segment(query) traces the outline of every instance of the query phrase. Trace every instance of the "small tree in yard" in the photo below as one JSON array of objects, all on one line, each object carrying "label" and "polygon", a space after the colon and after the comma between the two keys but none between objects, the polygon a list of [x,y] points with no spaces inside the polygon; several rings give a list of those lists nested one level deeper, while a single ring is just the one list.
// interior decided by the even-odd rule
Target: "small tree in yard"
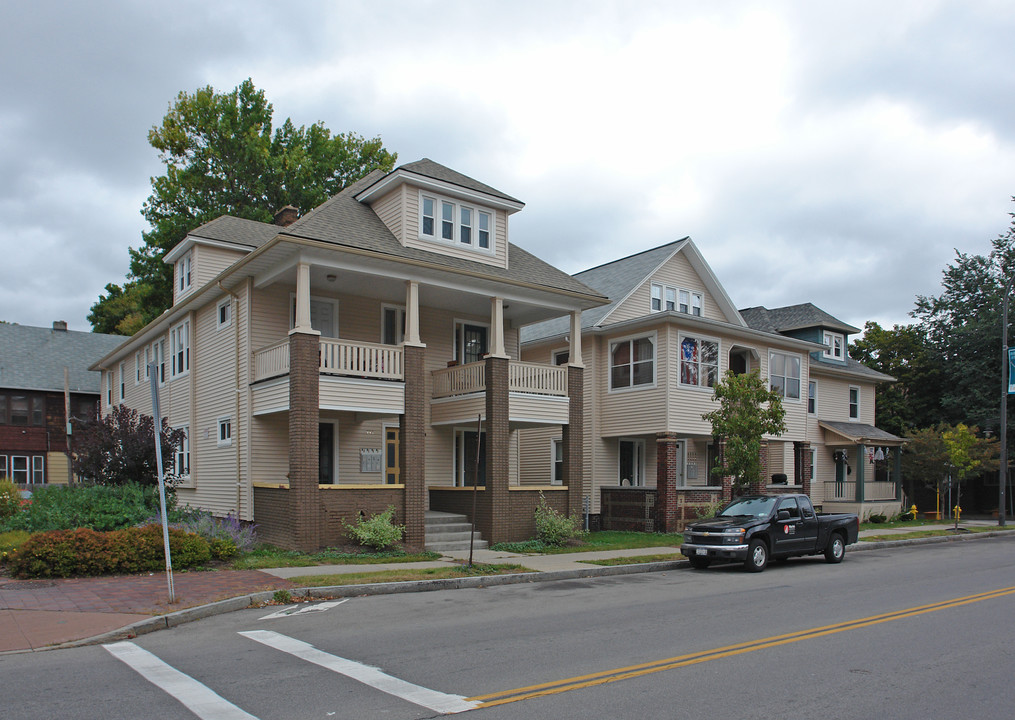
[{"label": "small tree in yard", "polygon": [[[158,479],[154,435],[154,422],[152,418],[119,404],[107,415],[84,426],[76,438],[73,465],[74,473],[103,485],[121,485],[132,483],[143,485],[157,485]],[[175,452],[185,438],[185,431],[170,428],[164,417],[161,426],[161,451],[166,479],[173,479]]]},{"label": "small tree in yard", "polygon": [[743,493],[751,484],[759,481],[761,472],[760,455],[762,435],[778,435],[785,431],[784,417],[785,413],[779,394],[769,389],[756,370],[748,374],[735,374],[729,370],[714,388],[713,399],[719,403],[719,408],[702,415],[703,419],[711,423],[713,436],[725,440],[725,450],[722,458],[724,467],[716,468],[713,472],[734,476],[734,494]]}]

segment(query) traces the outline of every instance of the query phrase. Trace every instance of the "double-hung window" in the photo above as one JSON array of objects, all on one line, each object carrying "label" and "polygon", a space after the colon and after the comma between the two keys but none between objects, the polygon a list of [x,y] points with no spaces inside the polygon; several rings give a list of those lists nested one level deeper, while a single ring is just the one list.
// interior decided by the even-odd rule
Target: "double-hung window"
[{"label": "double-hung window", "polygon": [[231,417],[219,417],[217,423],[218,423],[217,440],[217,446],[221,447],[232,445],[231,424]]},{"label": "double-hung window", "polygon": [[654,364],[655,358],[654,348],[655,342],[652,336],[641,337],[621,340],[612,342],[610,346],[610,389],[613,390],[655,384]]},{"label": "double-hung window", "polygon": [[680,341],[680,384],[704,387],[714,387],[718,379],[719,361],[719,346],[717,341],[685,336]]},{"label": "double-hung window", "polygon": [[419,232],[422,239],[444,242],[488,252],[493,249],[493,215],[492,211],[467,203],[421,194]]},{"label": "double-hung window", "polygon": [[654,283],[651,286],[651,293],[650,308],[652,312],[667,311],[678,311],[682,313],[698,316],[702,316],[703,300],[703,294],[686,289]]},{"label": "double-hung window", "polygon": [[216,309],[216,329],[222,329],[228,327],[231,323],[231,300],[227,298],[219,302]]},{"label": "double-hung window", "polygon": [[801,388],[801,360],[799,356],[772,351],[770,354],[769,365],[770,388],[784,398],[799,400]]},{"label": "double-hung window", "polygon": [[190,320],[185,320],[170,330],[170,345],[172,357],[171,362],[171,376],[174,378],[186,374],[189,370],[190,330]]},{"label": "double-hung window", "polygon": [[189,251],[177,262],[178,284],[179,293],[185,292],[191,288],[192,284],[192,255]]},{"label": "double-hung window", "polygon": [[813,415],[817,414],[817,382],[811,379],[808,384],[808,414]]},{"label": "double-hung window", "polygon": [[824,357],[839,360],[844,360],[844,336],[836,333],[824,332],[824,341],[825,349],[823,353]]},{"label": "double-hung window", "polygon": [[849,386],[849,420],[857,420],[860,416],[860,388],[857,386]]},{"label": "double-hung window", "polygon": [[388,345],[397,345],[402,343],[404,339],[405,321],[405,311],[403,307],[391,305],[382,305],[382,343]]},{"label": "double-hung window", "polygon": [[186,477],[190,475],[190,463],[189,426],[184,426],[177,429],[183,430],[184,435],[182,441],[175,451],[174,460],[174,474],[178,477]]}]

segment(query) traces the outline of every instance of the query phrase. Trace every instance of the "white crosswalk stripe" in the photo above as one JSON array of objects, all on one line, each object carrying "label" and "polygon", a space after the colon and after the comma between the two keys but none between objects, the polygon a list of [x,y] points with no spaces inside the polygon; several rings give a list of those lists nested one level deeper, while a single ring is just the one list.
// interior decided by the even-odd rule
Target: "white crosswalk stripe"
[{"label": "white crosswalk stripe", "polygon": [[379,669],[324,652],[302,641],[270,631],[245,631],[238,634],[338,673],[391,695],[444,714],[458,713],[476,708],[480,703],[468,701],[462,696],[448,694],[422,687],[389,675]]},{"label": "white crosswalk stripe", "polygon": [[203,720],[258,720],[257,718],[224,699],[206,686],[167,664],[151,653],[130,642],[125,641],[102,646],[115,657],[130,667],[147,680],[175,698]]}]

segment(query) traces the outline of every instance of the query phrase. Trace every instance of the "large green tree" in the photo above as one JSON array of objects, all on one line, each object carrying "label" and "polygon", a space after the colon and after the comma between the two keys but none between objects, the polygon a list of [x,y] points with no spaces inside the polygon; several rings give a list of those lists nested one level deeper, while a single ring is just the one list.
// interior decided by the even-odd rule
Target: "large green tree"
[{"label": "large green tree", "polygon": [[391,170],[398,156],[383,148],[380,138],[366,139],[353,133],[333,133],[320,122],[298,128],[288,117],[276,130],[272,128],[273,107],[249,78],[230,92],[222,93],[209,86],[192,93],[180,92],[160,124],[150,130],[148,138],[166,168],[164,175],[152,178],[152,192],[140,212],[150,225],[140,248],[130,250],[131,264],[125,285],[109,284],[92,308],[88,318],[96,332],[132,334],[162,313],[172,303],[172,268],[161,261],[164,255],[193,229],[224,214],[270,223],[275,211],[290,204],[303,214],[374,169]]},{"label": "large green tree", "polygon": [[922,326],[913,324],[885,329],[875,322],[867,321],[862,336],[850,344],[849,356],[871,368],[895,377],[897,382],[879,383],[875,390],[876,423],[878,427],[899,436],[905,436],[910,429],[935,426],[940,420],[941,369],[934,349],[929,345]]},{"label": "large green tree", "polygon": [[913,316],[919,321],[931,352],[930,363],[937,367],[938,373],[927,381],[936,381],[940,389],[940,421],[952,424],[963,423],[993,430],[1000,426],[1001,324],[1003,290],[1007,279],[1015,269],[1015,221],[1008,231],[993,241],[991,251],[986,255],[971,255],[957,252],[955,261],[944,269],[942,280],[943,292],[937,296],[918,296]]},{"label": "large green tree", "polygon": [[760,454],[762,435],[781,435],[785,430],[785,412],[779,394],[769,389],[767,384],[756,371],[740,375],[728,370],[720,382],[715,385],[713,399],[719,403],[719,408],[702,415],[703,419],[711,423],[713,436],[726,440],[722,460],[724,466],[717,471],[734,477],[734,491],[741,495],[751,484],[759,482],[761,473]]}]

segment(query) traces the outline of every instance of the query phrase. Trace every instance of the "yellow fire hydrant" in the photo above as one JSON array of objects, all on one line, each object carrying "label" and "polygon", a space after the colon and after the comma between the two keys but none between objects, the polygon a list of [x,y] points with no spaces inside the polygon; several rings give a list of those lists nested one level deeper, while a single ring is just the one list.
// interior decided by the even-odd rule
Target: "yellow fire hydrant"
[{"label": "yellow fire hydrant", "polygon": [[917,518],[917,507],[914,503],[910,509],[910,514],[914,520]]},{"label": "yellow fire hydrant", "polygon": [[962,510],[960,506],[956,505],[953,509],[956,523],[960,521],[961,515]]}]

